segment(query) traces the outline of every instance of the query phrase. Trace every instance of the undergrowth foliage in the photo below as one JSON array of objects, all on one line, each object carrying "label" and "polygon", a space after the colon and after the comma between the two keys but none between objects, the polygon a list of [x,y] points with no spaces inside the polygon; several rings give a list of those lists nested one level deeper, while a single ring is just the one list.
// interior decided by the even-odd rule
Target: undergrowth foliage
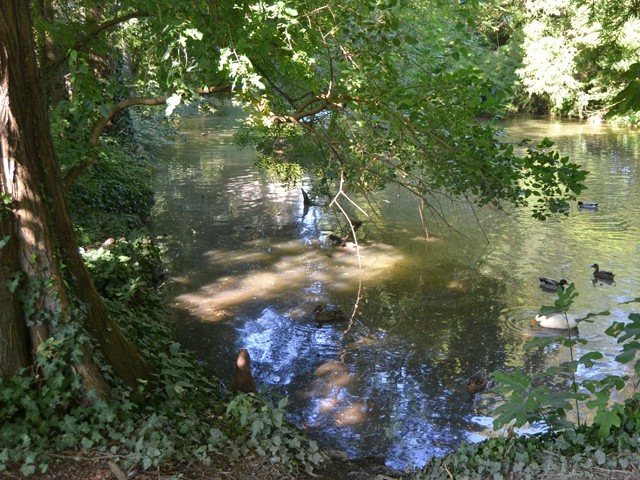
[{"label": "undergrowth foliage", "polygon": [[152,358],[158,371],[157,385],[153,387],[141,385],[138,391],[131,391],[111,377],[114,386],[109,401],[98,398],[91,392],[86,392],[74,365],[80,363],[81,345],[89,345],[89,338],[75,321],[56,329],[58,333],[42,344],[38,351],[38,375],[32,376],[28,371],[0,382],[0,418],[4,419],[0,437],[0,473],[11,463],[20,465],[23,475],[46,470],[57,453],[69,451],[82,456],[82,451],[91,449],[107,453],[123,461],[126,467],[137,464],[146,469],[164,462],[189,462],[198,461],[209,464],[217,454],[232,459],[262,456],[284,463],[291,468],[311,469],[324,459],[314,442],[309,440],[295,427],[284,419],[284,402],[278,405],[251,395],[244,395],[234,398],[213,379],[208,379],[195,360],[176,343],[155,344],[156,353],[153,357],[146,350],[147,358]]},{"label": "undergrowth foliage", "polygon": [[580,478],[584,479],[597,477],[597,471],[613,470],[617,469],[628,470],[640,468],[637,456],[637,452],[640,447],[640,398],[636,397],[624,403],[619,414],[620,426],[612,430],[608,436],[604,438],[599,435],[599,428],[597,424],[564,430],[560,433],[551,432],[529,436],[513,436],[497,438],[476,444],[464,444],[455,452],[444,457],[432,459],[416,476],[416,480],[462,478],[486,478],[501,479],[508,478],[529,479],[552,478]]}]

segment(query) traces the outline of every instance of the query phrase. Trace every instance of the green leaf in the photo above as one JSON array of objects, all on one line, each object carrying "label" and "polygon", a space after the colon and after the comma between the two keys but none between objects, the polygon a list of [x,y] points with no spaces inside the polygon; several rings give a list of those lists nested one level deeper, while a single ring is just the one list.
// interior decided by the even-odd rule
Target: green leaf
[{"label": "green leaf", "polygon": [[640,314],[636,313],[632,313],[627,317],[633,322],[625,324],[623,330],[624,334],[618,338],[618,343],[621,343],[632,337],[636,339],[640,339]]},{"label": "green leaf", "polygon": [[621,322],[613,322],[605,331],[605,333],[609,336],[614,337],[614,338],[619,336],[624,330],[625,324]]},{"label": "green leaf", "polygon": [[628,343],[623,346],[623,352],[616,357],[616,361],[623,363],[628,363],[635,359],[637,353],[640,349],[640,342],[636,341],[633,341]]},{"label": "green leaf", "polygon": [[599,426],[598,435],[602,438],[608,437],[613,427],[620,427],[621,421],[620,416],[615,412],[607,410],[602,411],[597,413],[594,418],[594,422]]},{"label": "green leaf", "polygon": [[532,411],[530,403],[524,401],[520,398],[512,398],[510,400],[499,406],[495,409],[494,414],[498,414],[493,423],[494,429],[498,429],[514,421],[516,427],[525,425],[529,420],[531,411]]},{"label": "green leaf", "polygon": [[191,362],[183,358],[178,357],[174,357],[173,359],[172,357],[169,363],[175,366],[180,367],[189,368],[193,366]]},{"label": "green leaf", "polygon": [[110,114],[111,109],[113,105],[113,103],[108,103],[104,104],[99,107],[99,111],[103,118],[108,119]]},{"label": "green leaf", "polygon": [[491,376],[496,382],[512,389],[516,391],[523,391],[531,385],[532,378],[520,372],[509,373],[505,373],[500,371],[492,371]]},{"label": "green leaf", "polygon": [[264,427],[264,423],[263,421],[258,419],[253,422],[252,425],[251,429],[252,433],[252,438],[255,438],[258,434]]},{"label": "green leaf", "polygon": [[585,367],[590,368],[593,366],[595,360],[602,360],[603,356],[600,352],[590,352],[586,354],[582,356],[581,356],[577,363],[582,363]]},{"label": "green leaf", "polygon": [[20,468],[21,473],[24,477],[28,477],[34,473],[36,469],[35,465],[31,464],[23,464]]},{"label": "green leaf", "polygon": [[637,80],[631,80],[626,87],[615,96],[612,101],[614,105],[610,110],[608,116],[615,114],[624,114],[628,112],[640,111],[640,81],[636,79]]}]

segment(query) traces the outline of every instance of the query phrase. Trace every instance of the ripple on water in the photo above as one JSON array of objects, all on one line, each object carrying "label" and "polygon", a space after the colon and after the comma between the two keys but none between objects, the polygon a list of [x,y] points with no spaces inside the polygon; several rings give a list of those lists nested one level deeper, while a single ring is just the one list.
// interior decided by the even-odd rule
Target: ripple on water
[{"label": "ripple on water", "polygon": [[523,310],[520,308],[515,307],[513,308],[506,308],[501,311],[500,318],[501,325],[504,325],[506,332],[520,336],[535,336],[535,330],[531,325],[538,312],[529,310]]}]

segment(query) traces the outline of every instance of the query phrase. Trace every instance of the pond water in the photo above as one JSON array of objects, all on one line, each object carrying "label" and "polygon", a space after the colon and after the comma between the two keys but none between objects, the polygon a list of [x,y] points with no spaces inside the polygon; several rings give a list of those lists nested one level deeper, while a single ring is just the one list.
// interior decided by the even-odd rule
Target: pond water
[{"label": "pond water", "polygon": [[[253,372],[260,389],[289,397],[290,418],[326,447],[345,450],[352,456],[381,455],[394,467],[416,466],[456,448],[463,441],[477,441],[491,435],[492,410],[501,398],[490,390],[470,398],[465,389],[466,379],[479,369],[512,371],[518,367],[531,372],[568,359],[566,350],[558,348],[528,351],[523,347],[534,336],[547,334],[529,325],[541,305],[551,305],[556,296],[538,288],[539,275],[573,282],[580,293],[571,310],[578,315],[609,310],[612,314],[580,325],[580,336],[590,342],[578,352],[598,350],[606,357],[593,368],[579,370],[579,376],[596,378],[607,373],[622,373],[625,368],[612,361],[620,349],[603,331],[613,320],[624,321],[638,304],[620,304],[640,296],[640,193],[638,166],[640,139],[638,131],[555,120],[521,118],[504,123],[510,138],[555,139],[559,150],[591,171],[582,200],[600,202],[598,211],[572,209],[569,216],[540,223],[523,212],[505,213],[487,209],[474,212],[468,206],[435,199],[446,212],[451,228],[437,218],[426,216],[429,239],[425,240],[416,199],[392,187],[377,199],[382,216],[370,215],[360,229],[361,255],[331,245],[326,236],[344,224],[337,213],[313,206],[305,214],[300,188],[286,189],[253,169],[254,151],[234,147],[231,137],[241,122],[236,116],[185,117],[180,124],[184,138],[163,149],[155,176],[157,197],[154,221],[155,233],[166,235],[172,276],[167,287],[180,342],[196,353],[203,366],[230,385],[237,351],[245,347],[251,355]],[[351,320],[318,328],[312,312],[318,303],[342,308]],[[617,273],[615,285],[592,283],[592,263]]]}]

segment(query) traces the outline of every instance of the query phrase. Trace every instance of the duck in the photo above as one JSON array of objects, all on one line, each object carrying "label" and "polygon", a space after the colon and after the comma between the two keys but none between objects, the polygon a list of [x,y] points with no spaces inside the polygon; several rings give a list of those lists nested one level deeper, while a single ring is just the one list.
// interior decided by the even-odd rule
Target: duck
[{"label": "duck", "polygon": [[329,234],[327,238],[336,246],[346,246],[348,240],[347,237],[341,237],[337,235],[332,233],[333,234]]},{"label": "duck", "polygon": [[240,349],[237,355],[234,382],[234,390],[243,393],[257,393],[256,384],[251,373],[251,362],[249,354],[246,349]]},{"label": "duck", "polygon": [[344,312],[341,310],[325,311],[323,305],[318,305],[314,310],[316,322],[321,323],[334,323],[344,321],[346,318]]},{"label": "duck", "polygon": [[613,281],[615,276],[615,274],[609,271],[600,270],[599,265],[596,263],[590,266],[596,270],[593,272],[593,276],[597,279],[608,281]]},{"label": "duck", "polygon": [[577,323],[574,317],[568,314],[567,317],[560,313],[556,313],[549,315],[537,315],[531,325],[532,326],[538,325],[544,328],[554,329],[559,330],[571,330],[577,327]]},{"label": "duck", "polygon": [[599,204],[597,203],[589,202],[585,202],[579,201],[578,203],[578,207],[584,209],[590,209],[594,210],[597,209]]},{"label": "duck", "polygon": [[467,381],[466,385],[466,389],[469,394],[473,395],[482,391],[486,388],[488,383],[488,379],[485,371],[481,369],[470,377]]},{"label": "duck", "polygon": [[556,291],[560,287],[564,289],[564,286],[569,284],[564,278],[559,281],[555,281],[555,280],[543,277],[539,277],[540,287],[547,290]]}]

